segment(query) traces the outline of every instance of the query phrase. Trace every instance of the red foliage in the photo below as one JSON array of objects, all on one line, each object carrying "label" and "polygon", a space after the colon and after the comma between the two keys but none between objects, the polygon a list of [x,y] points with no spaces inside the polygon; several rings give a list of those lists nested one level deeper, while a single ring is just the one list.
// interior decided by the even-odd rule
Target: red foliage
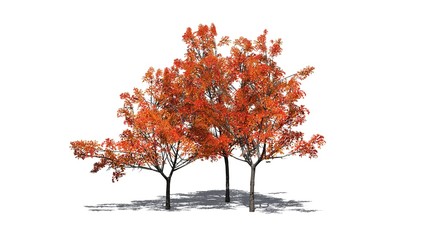
[{"label": "red foliage", "polygon": [[[311,65],[288,77],[274,60],[282,53],[282,39],[267,41],[267,29],[253,41],[243,37],[232,41],[226,36],[216,41],[217,32],[214,24],[210,26],[200,24],[195,32],[189,27],[181,37],[188,48],[183,59],[174,59],[172,66],[162,69],[149,68],[142,81],[149,86],[144,90],[135,88],[132,93],[123,93],[119,96],[123,101],[123,107],[118,110],[117,115],[123,118],[127,128],[122,133],[118,141],[107,139],[100,144],[95,141],[76,141],[70,143],[76,158],[99,158],[92,171],[96,172],[105,167],[113,169],[113,182],[123,176],[125,168],[139,168],[157,171],[165,177],[163,170],[165,164],[170,166],[173,172],[197,159],[215,159],[221,156],[234,154],[236,148],[240,149],[241,156],[236,158],[255,166],[264,160],[293,155],[317,157],[317,150],[326,143],[322,135],[315,135],[308,141],[304,140],[303,133],[294,129],[303,123],[309,111],[304,105],[298,105],[298,100],[303,99],[306,93],[300,89],[301,81],[305,79],[315,70]],[[230,54],[226,57],[218,53],[218,47],[230,46]]]}]

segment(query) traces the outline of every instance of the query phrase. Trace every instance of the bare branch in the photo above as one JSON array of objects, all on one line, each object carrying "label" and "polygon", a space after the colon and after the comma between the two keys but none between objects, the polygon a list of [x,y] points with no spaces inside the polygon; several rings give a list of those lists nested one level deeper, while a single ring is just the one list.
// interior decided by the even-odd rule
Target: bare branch
[{"label": "bare branch", "polygon": [[262,152],[260,156],[255,164],[255,167],[262,161],[264,160],[264,157],[266,153],[266,144],[267,146],[266,142],[264,142]]},{"label": "bare branch", "polygon": [[235,159],[243,162],[248,162],[246,160],[236,157],[235,156],[230,154],[229,156],[230,156]]},{"label": "bare branch", "polygon": [[175,171],[176,171],[188,165],[194,161],[185,160],[185,161],[180,164],[179,164],[175,167]]},{"label": "bare branch", "polygon": [[296,73],[293,74],[285,77],[282,79],[285,80],[294,76],[298,74]]},{"label": "bare branch", "polygon": [[150,167],[137,166],[131,165],[126,165],[125,168],[137,169],[141,169],[150,170],[156,172],[160,172],[159,169],[154,169]]},{"label": "bare branch", "polygon": [[289,153],[285,155],[281,156],[270,157],[267,159],[271,159],[284,158],[291,156],[299,152],[292,152],[290,153]]}]

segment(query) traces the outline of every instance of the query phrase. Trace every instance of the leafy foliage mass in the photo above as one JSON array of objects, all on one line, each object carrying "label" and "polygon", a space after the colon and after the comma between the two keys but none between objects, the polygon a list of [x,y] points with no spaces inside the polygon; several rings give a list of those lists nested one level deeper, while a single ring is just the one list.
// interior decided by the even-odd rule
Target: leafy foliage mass
[{"label": "leafy foliage mass", "polygon": [[[309,66],[289,76],[280,68],[274,59],[282,53],[281,39],[267,41],[267,29],[253,41],[243,37],[232,41],[226,36],[218,40],[215,26],[200,25],[195,32],[189,27],[182,37],[187,49],[183,59],[175,59],[170,67],[159,69],[149,68],[143,79],[146,89],[134,88],[132,92],[125,92],[120,95],[124,105],[118,111],[118,117],[123,118],[126,127],[117,141],[109,138],[102,142],[81,140],[70,142],[76,158],[98,158],[91,172],[97,172],[105,167],[113,170],[112,181],[116,181],[125,174],[125,170],[129,168],[145,169],[160,173],[166,180],[171,178],[174,172],[199,159],[217,160],[220,156],[226,156],[246,163],[254,169],[262,161],[282,158],[293,155],[313,157],[317,157],[318,149],[325,144],[324,136],[317,134],[306,140],[303,133],[295,128],[304,123],[309,110],[297,102],[305,96],[300,83],[313,72],[314,68]],[[228,49],[229,53],[223,57],[221,49]]]}]

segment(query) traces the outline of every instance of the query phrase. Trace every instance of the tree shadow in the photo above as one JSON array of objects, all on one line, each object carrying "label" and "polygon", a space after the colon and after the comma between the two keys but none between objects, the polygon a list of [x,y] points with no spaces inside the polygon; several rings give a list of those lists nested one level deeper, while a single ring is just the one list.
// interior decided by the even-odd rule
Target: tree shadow
[{"label": "tree shadow", "polygon": [[[165,198],[166,197],[162,196],[152,200],[136,200],[129,203],[108,203],[85,206],[87,208],[91,211],[104,211],[127,210],[143,210],[143,209],[155,211],[187,211],[197,209],[211,209],[234,210],[242,206],[249,207],[249,193],[246,191],[230,189],[230,194],[231,202],[227,204],[224,200],[224,190],[218,190],[200,191],[188,193],[183,193],[171,194],[171,210],[164,210]],[[314,212],[318,210],[308,209],[304,208],[304,203],[307,203],[311,201],[307,201],[285,200],[279,196],[285,194],[285,192],[275,192],[266,194],[255,193],[255,206],[257,212],[270,213],[279,213],[285,211]]]}]

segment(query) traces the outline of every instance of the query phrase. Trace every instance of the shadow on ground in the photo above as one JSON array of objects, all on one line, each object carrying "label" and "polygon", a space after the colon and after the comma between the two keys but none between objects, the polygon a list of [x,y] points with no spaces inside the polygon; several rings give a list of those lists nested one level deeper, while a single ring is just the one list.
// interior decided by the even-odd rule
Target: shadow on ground
[{"label": "shadow on ground", "polygon": [[[224,190],[218,190],[200,191],[196,192],[171,194],[171,211],[185,211],[197,209],[215,209],[232,210],[244,206],[248,207],[249,193],[245,191],[232,189],[230,191],[231,203],[224,203]],[[313,212],[318,211],[304,208],[303,204],[310,201],[285,200],[279,196],[286,194],[283,192],[276,192],[265,195],[255,192],[255,206],[257,212],[272,213],[279,213],[285,211]],[[165,197],[163,196],[153,200],[136,200],[129,203],[108,203],[86,206],[90,211],[104,211],[127,210],[143,210],[164,211]]]}]

